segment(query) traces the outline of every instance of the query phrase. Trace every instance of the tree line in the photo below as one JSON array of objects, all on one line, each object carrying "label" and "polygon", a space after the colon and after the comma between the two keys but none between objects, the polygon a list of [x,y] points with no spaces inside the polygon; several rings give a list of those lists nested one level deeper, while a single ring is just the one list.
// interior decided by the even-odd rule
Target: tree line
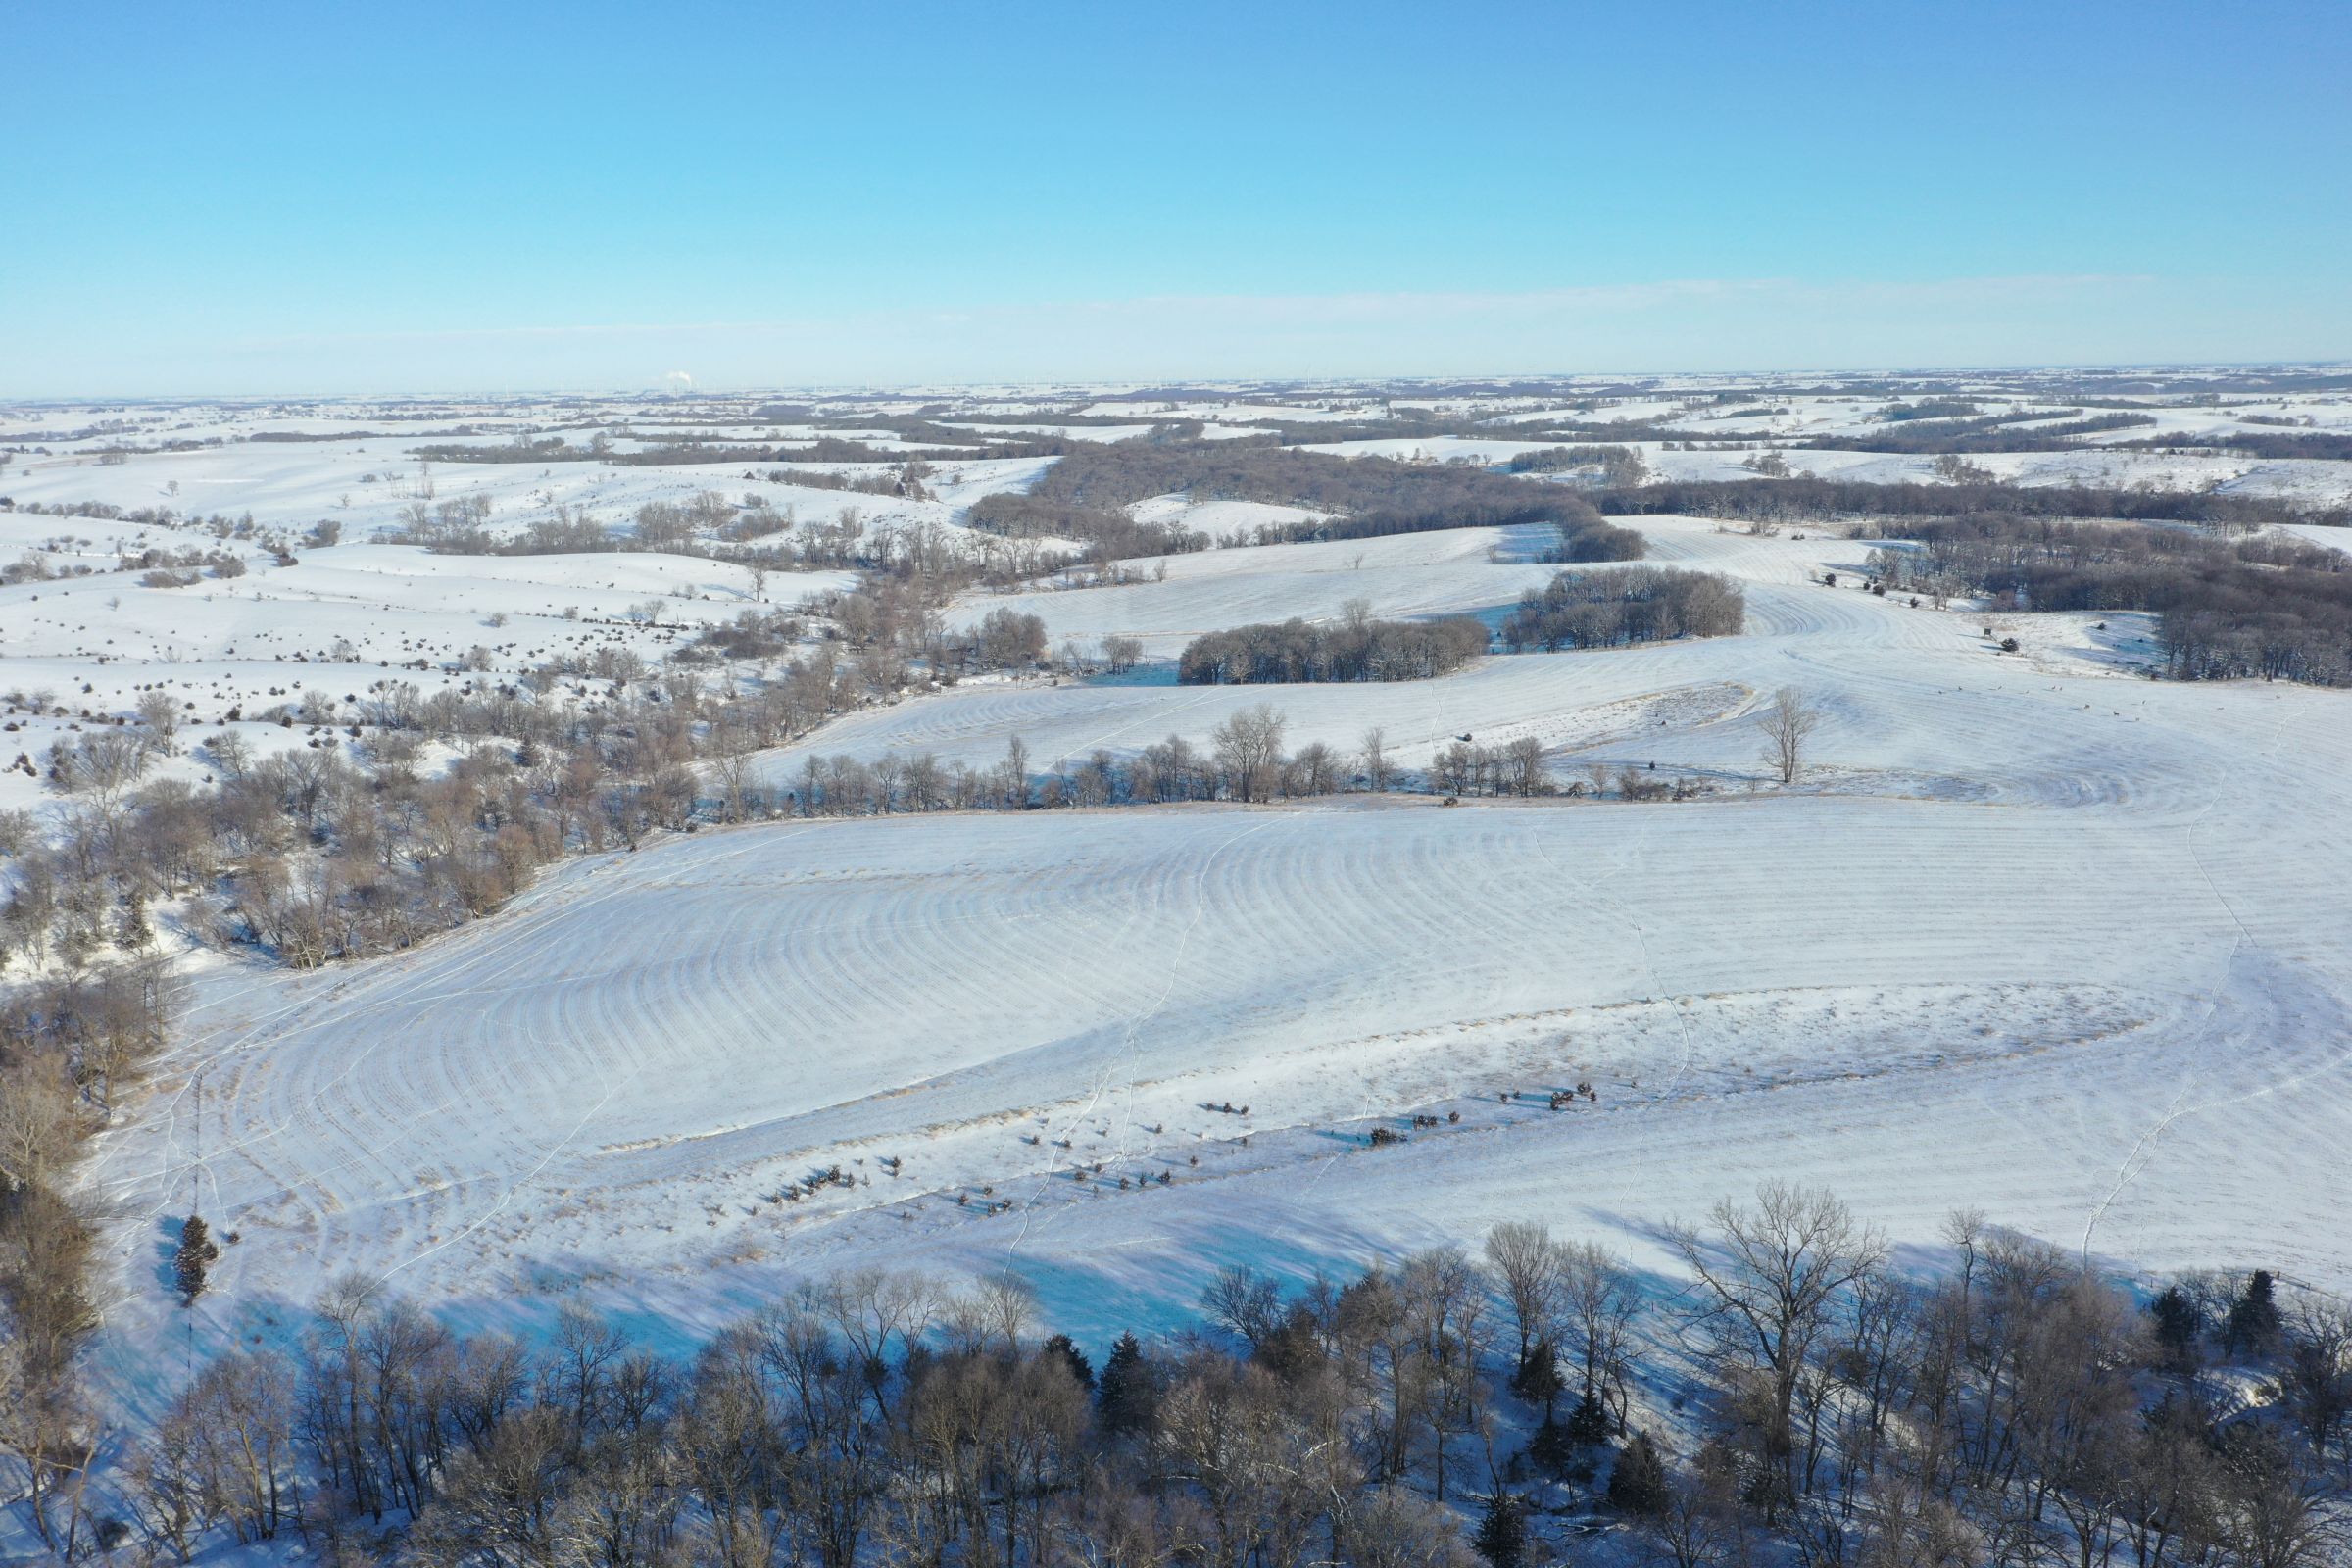
[{"label": "tree line", "polygon": [[2188,522],[2241,530],[2293,523],[2352,525],[2352,506],[2310,506],[2286,499],[2239,493],[2114,489],[2080,486],[2028,486],[1986,481],[1955,484],[1875,483],[1797,476],[1721,481],[1671,481],[1592,493],[1593,504],[1609,514],[1678,514],[1766,522],[1895,517],[1950,517],[1992,512],[2026,516]]},{"label": "tree line", "polygon": [[411,449],[409,454],[428,462],[487,465],[572,462],[616,466],[678,466],[731,463],[899,464],[911,459],[932,462],[961,462],[1058,455],[1072,444],[1062,440],[1030,438],[974,444],[969,432],[951,432],[961,438],[957,445],[906,451],[875,447],[867,442],[821,435],[803,442],[765,444],[694,438],[623,449],[612,445],[602,431],[585,447],[572,447],[562,436],[520,437],[503,444],[431,444]]},{"label": "tree line", "polygon": [[[84,1142],[112,1121],[122,1091],[135,1084],[164,1046],[182,989],[164,963],[153,958],[49,975],[0,994],[0,1457],[22,1482],[35,1529],[45,1545],[70,1560],[80,1538],[78,1492],[88,1481],[104,1430],[84,1384],[78,1354],[102,1320],[92,1278],[99,1244],[90,1205],[72,1192],[72,1173]],[[54,1517],[62,1501],[69,1518],[61,1531]]]},{"label": "tree line", "polygon": [[2149,415],[2117,412],[2016,428],[2019,424],[2083,411],[2041,409],[1965,418],[1917,420],[1887,431],[1869,431],[1820,436],[1796,444],[1804,449],[1901,454],[2037,452],[2083,445],[2082,437],[2157,423]]},{"label": "tree line", "polygon": [[[1627,765],[1587,764],[1584,778],[1561,781],[1539,737],[1522,735],[1494,745],[1461,737],[1438,749],[1418,772],[1398,764],[1382,728],[1369,728],[1352,748],[1316,741],[1286,751],[1287,718],[1262,703],[1215,726],[1205,743],[1175,733],[1123,758],[1102,747],[1040,766],[1021,737],[1012,737],[1002,760],[987,765],[943,760],[932,752],[865,758],[806,752],[784,785],[746,784],[734,819],[758,819],[773,815],[858,816],[948,810],[1029,810],[1223,801],[1246,803],[1315,798],[1343,792],[1415,791],[1456,796],[1611,798],[1624,802],[1687,801],[1713,791],[1712,782]],[[1791,692],[1781,706],[1793,705],[1795,730],[1764,758],[1784,783],[1795,782],[1802,768],[1798,750],[1814,725],[1813,710]]]},{"label": "tree line", "polygon": [[[51,1458],[34,1492],[33,1523],[60,1551],[92,1538],[184,1562],[220,1544],[300,1541],[330,1560],[492,1568],[921,1564],[964,1567],[1522,1568],[1564,1550],[1545,1523],[1564,1514],[1607,1556],[1701,1568],[1774,1560],[1863,1568],[2025,1568],[2129,1560],[2144,1568],[2316,1568],[2335,1559],[2352,1414],[2352,1310],[2262,1272],[2186,1274],[2144,1296],[2049,1245],[1957,1211],[1936,1245],[1906,1259],[1833,1194],[1775,1181],[1662,1232],[1680,1278],[1642,1272],[1600,1243],[1514,1219],[1480,1240],[1280,1277],[1238,1263],[1208,1278],[1190,1327],[1085,1347],[1044,1325],[1028,1288],[1008,1272],[960,1286],[870,1268],[805,1280],[683,1356],[660,1355],[577,1301],[533,1340],[457,1330],[363,1279],[345,1280],[273,1342],[219,1347],[138,1436],[113,1498]],[[26,1422],[11,1413],[0,1447],[26,1465]]]},{"label": "tree line", "polygon": [[2352,434],[2329,432],[2276,433],[2259,431],[2200,432],[2172,431],[2126,444],[2137,448],[2208,450],[2240,453],[2266,461],[2296,460],[2352,461]]},{"label": "tree line", "polygon": [[[1269,502],[1330,514],[1328,520],[1309,525],[1266,524],[1230,541],[1264,543],[1300,538],[1347,538],[1461,527],[1544,523],[1556,528],[1559,561],[1638,560],[1643,549],[1639,533],[1614,526],[1582,498],[1548,488],[1539,489],[1473,466],[1414,464],[1302,451],[1265,439],[1200,441],[1164,425],[1151,436],[1110,443],[1057,439],[1049,455],[1001,450],[989,456],[1059,455],[1031,490],[985,495],[964,513],[968,525],[1014,540],[1068,540],[1096,563],[1201,549],[1211,542],[1198,531],[1170,523],[1139,522],[1128,511],[1135,503],[1164,494]],[[563,509],[517,535],[499,540],[464,510],[468,502],[412,503],[401,538],[438,550],[465,553],[542,553],[553,550],[679,549],[732,524],[736,508],[710,491],[685,505],[657,502],[640,509],[634,535],[621,535]],[[840,483],[898,496],[917,494],[929,463],[974,456],[951,453],[836,455],[827,461],[898,461],[870,477]],[[1639,454],[1618,447],[1592,450],[1613,482],[1641,474]],[[694,460],[775,461],[780,454],[735,451]],[[417,450],[427,460],[483,461],[473,451]],[[753,493],[741,505],[754,512],[767,503]]]}]

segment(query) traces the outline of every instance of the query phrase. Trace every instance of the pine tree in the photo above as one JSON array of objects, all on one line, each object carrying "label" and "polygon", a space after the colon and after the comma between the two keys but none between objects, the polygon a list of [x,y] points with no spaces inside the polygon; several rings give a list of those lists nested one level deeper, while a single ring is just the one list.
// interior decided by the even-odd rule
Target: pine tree
[{"label": "pine tree", "polygon": [[2257,1269],[2249,1279],[2244,1291],[2230,1308],[2226,1330],[2227,1348],[2233,1353],[2246,1348],[2260,1353],[2275,1341],[2279,1325],[2279,1314],[2275,1299],[2275,1282],[2269,1271]]},{"label": "pine tree", "polygon": [[1472,1540],[1473,1546],[1493,1568],[1519,1568],[1525,1561],[1527,1532],[1520,1499],[1498,1489],[1488,1496],[1484,1513]]},{"label": "pine tree", "polygon": [[1080,1386],[1091,1393],[1095,1388],[1095,1376],[1090,1359],[1068,1335],[1057,1332],[1047,1340],[1041,1349],[1041,1356],[1049,1360],[1058,1356]]},{"label": "pine tree", "polygon": [[1593,1395],[1588,1391],[1581,1398],[1565,1425],[1567,1438],[1578,1446],[1592,1446],[1604,1443],[1611,1433],[1612,1423],[1608,1413]]},{"label": "pine tree", "polygon": [[145,896],[134,891],[127,895],[120,919],[116,941],[118,947],[127,951],[137,951],[150,946],[154,940],[154,931],[148,918]]},{"label": "pine tree", "polygon": [[1651,1439],[1644,1433],[1637,1433],[1616,1460],[1606,1493],[1611,1503],[1622,1511],[1651,1518],[1663,1512],[1668,1499],[1667,1481],[1663,1463]]},{"label": "pine tree", "polygon": [[1580,1445],[1572,1438],[1567,1426],[1547,1414],[1531,1437],[1528,1449],[1529,1461],[1544,1475],[1554,1480],[1566,1479],[1578,1462]]},{"label": "pine tree", "polygon": [[1114,1437],[1150,1431],[1155,1416],[1156,1389],[1152,1371],[1136,1337],[1128,1331],[1115,1343],[1101,1373],[1098,1389],[1098,1415],[1103,1430]]},{"label": "pine tree", "polygon": [[190,1304],[206,1289],[209,1266],[219,1255],[219,1247],[211,1240],[207,1223],[199,1216],[191,1215],[183,1223],[180,1243],[174,1260],[175,1281],[182,1298],[182,1305]]},{"label": "pine tree", "polygon": [[1565,1386],[1558,1368],[1556,1352],[1547,1336],[1539,1336],[1532,1344],[1515,1372],[1511,1383],[1512,1391],[1520,1397],[1543,1408],[1548,1421],[1551,1416],[1556,1398]]},{"label": "pine tree", "polygon": [[2193,1365],[2197,1336],[2201,1327],[2196,1306],[2178,1285],[2168,1288],[2150,1303],[2148,1309],[2154,1321],[2155,1336],[2168,1363],[2178,1367]]}]

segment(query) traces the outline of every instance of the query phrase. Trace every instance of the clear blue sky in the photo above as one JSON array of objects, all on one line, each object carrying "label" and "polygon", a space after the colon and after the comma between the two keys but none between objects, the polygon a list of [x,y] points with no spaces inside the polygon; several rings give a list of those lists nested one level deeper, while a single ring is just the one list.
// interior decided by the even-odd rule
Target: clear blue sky
[{"label": "clear blue sky", "polygon": [[704,385],[2352,358],[2352,4],[1425,5],[1078,5],[122,4],[19,0],[0,22],[0,396],[638,387],[683,369]]}]

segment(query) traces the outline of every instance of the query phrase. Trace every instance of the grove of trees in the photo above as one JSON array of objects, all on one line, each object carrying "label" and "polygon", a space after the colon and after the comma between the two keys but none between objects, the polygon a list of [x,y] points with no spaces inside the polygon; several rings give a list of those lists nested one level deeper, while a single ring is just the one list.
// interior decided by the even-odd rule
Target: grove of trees
[{"label": "grove of trees", "polygon": [[1430,678],[1450,673],[1487,651],[1491,636],[1483,623],[1469,616],[1417,622],[1374,619],[1365,601],[1353,601],[1335,623],[1318,624],[1296,618],[1283,622],[1244,625],[1202,635],[1186,646],[1178,661],[1178,679],[1185,684],[1289,683],[1328,681],[1393,681]]},{"label": "grove of trees", "polygon": [[1542,591],[1528,593],[1502,623],[1501,637],[1511,650],[1608,647],[1650,641],[1739,634],[1744,623],[1744,595],[1739,584],[1719,574],[1651,566],[1625,566],[1604,571],[1559,572]]},{"label": "grove of trees", "polygon": [[2182,680],[2258,676],[2338,686],[2352,680],[2352,555],[2274,534],[2229,539],[2178,527],[2078,522],[1989,513],[1900,524],[1902,543],[1873,550],[1869,569],[1886,588],[1943,598],[1963,594],[1986,597],[1996,609],[2050,611],[2151,611],[2159,613],[2165,675]]},{"label": "grove of trees", "polygon": [[1289,538],[1350,538],[1477,526],[1547,523],[1558,529],[1560,561],[1637,560],[1644,549],[1639,533],[1610,524],[1583,497],[1470,466],[1410,464],[1378,457],[1348,458],[1247,439],[1215,441],[1138,441],[1077,447],[1047,470],[1031,492],[984,496],[967,514],[971,524],[1011,534],[1053,534],[1084,541],[1117,538],[1122,554],[1154,554],[1187,547],[1133,521],[1124,509],[1152,497],[1179,492],[1197,500],[1238,499],[1297,506],[1329,514],[1329,520],[1313,524],[1266,525],[1253,536],[1257,543]]}]

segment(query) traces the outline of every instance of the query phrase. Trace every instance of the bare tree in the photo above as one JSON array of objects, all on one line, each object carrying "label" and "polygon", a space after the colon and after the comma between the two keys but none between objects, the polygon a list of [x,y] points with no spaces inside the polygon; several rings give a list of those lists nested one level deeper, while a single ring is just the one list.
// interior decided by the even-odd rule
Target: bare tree
[{"label": "bare tree", "polygon": [[1348,1561],[1359,1568],[1474,1568],[1481,1560],[1466,1547],[1446,1512],[1407,1490],[1396,1487],[1379,1487],[1368,1492],[1348,1510],[1342,1534],[1348,1544]]},{"label": "bare tree", "polygon": [[70,748],[60,741],[50,753],[61,785],[70,792],[81,794],[97,803],[101,809],[111,812],[126,791],[136,784],[152,760],[147,738],[111,730],[85,736],[78,745]]},{"label": "bare tree", "polygon": [[1282,738],[1286,721],[1271,705],[1260,704],[1239,711],[1211,732],[1220,764],[1236,796],[1247,803],[1269,799],[1280,774]]},{"label": "bare tree", "polygon": [[1254,1348],[1266,1343],[1283,1322],[1284,1310],[1278,1283],[1246,1265],[1227,1265],[1218,1271],[1200,1293],[1200,1305],[1211,1319]]},{"label": "bare tree", "polygon": [[2321,1505],[2321,1487],[2262,1433],[2233,1433],[2220,1469],[2219,1534],[2223,1543],[2246,1568],[2318,1568],[2321,1564],[2341,1562],[2342,1532]]},{"label": "bare tree", "polygon": [[26,1055],[12,1060],[0,1069],[0,1191],[13,1191],[40,1183],[70,1156],[75,1136],[74,1099],[63,1065],[55,1058]]},{"label": "bare tree", "polygon": [[817,1295],[817,1308],[851,1348],[879,1418],[890,1414],[886,1395],[887,1373],[895,1355],[903,1355],[925,1332],[939,1310],[939,1294],[929,1281],[918,1275],[865,1269],[833,1276]]},{"label": "bare tree", "polygon": [[1389,760],[1385,744],[1385,731],[1376,726],[1367,729],[1361,738],[1360,747],[1361,767],[1368,786],[1373,792],[1385,792],[1395,777],[1395,770]]},{"label": "bare tree", "polygon": [[1700,1315],[1717,1332],[1719,1348],[1731,1363],[1750,1367],[1765,1380],[1764,1455],[1779,1468],[1790,1498],[1799,1492],[1792,1413],[1797,1391],[1843,1292],[1886,1257],[1886,1242],[1831,1193],[1772,1180],[1760,1185],[1754,1207],[1742,1207],[1725,1198],[1709,1212],[1715,1235],[1706,1239],[1687,1224],[1670,1226],[1668,1239],[1702,1288]]},{"label": "bare tree", "polygon": [[1125,635],[1113,635],[1102,638],[1102,660],[1110,673],[1123,674],[1134,668],[1142,658],[1143,646],[1139,638]]},{"label": "bare tree", "polygon": [[1737,1499],[1727,1494],[1721,1478],[1707,1474],[1669,1475],[1658,1509],[1641,1520],[1645,1559],[1661,1568],[1708,1568],[1739,1559],[1735,1552],[1740,1537]]},{"label": "bare tree", "polygon": [[1801,776],[1807,740],[1819,723],[1822,716],[1794,687],[1782,687],[1777,692],[1770,707],[1757,715],[1755,722],[1768,741],[1762,757],[1783,784],[1792,784]]},{"label": "bare tree", "polygon": [[949,1349],[960,1355],[1016,1357],[1037,1312],[1034,1293],[1024,1280],[1007,1270],[982,1279],[968,1290],[940,1299],[936,1318]]},{"label": "bare tree", "polygon": [[163,756],[172,756],[175,750],[173,742],[179,724],[180,709],[168,694],[160,690],[152,690],[141,695],[136,705],[136,711],[149,745]]},{"label": "bare tree", "polygon": [[1550,781],[1544,758],[1544,749],[1541,740],[1533,736],[1522,736],[1511,741],[1504,749],[1504,759],[1512,791],[1522,796],[1532,796],[1548,792]]},{"label": "bare tree", "polygon": [[1596,1243],[1571,1243],[1561,1249],[1555,1307],[1562,1342],[1580,1366],[1583,1396],[1610,1409],[1621,1433],[1627,1429],[1630,1401],[1627,1392],[1627,1344],[1642,1303],[1641,1289],[1632,1271],[1618,1255]]},{"label": "bare tree", "polygon": [[712,776],[719,788],[726,820],[743,821],[751,814],[750,806],[758,781],[754,738],[740,726],[726,726],[714,730],[712,738],[713,753],[710,759]]},{"label": "bare tree", "polygon": [[2316,1456],[2324,1457],[2330,1440],[2342,1445],[2352,1440],[2352,1308],[2316,1300],[2300,1304],[2287,1314],[2279,1388],[2295,1420],[2311,1443]]},{"label": "bare tree", "polygon": [[1001,792],[1004,806],[1015,808],[1026,808],[1030,798],[1029,768],[1030,755],[1024,739],[1015,733],[1008,738],[1004,760],[1001,767]]},{"label": "bare tree", "polygon": [[1524,1364],[1535,1343],[1546,1335],[1561,1286],[1565,1251],[1541,1221],[1506,1221],[1494,1226],[1483,1245],[1487,1261],[1502,1283],[1504,1297],[1511,1309],[1518,1348],[1518,1363]]}]

